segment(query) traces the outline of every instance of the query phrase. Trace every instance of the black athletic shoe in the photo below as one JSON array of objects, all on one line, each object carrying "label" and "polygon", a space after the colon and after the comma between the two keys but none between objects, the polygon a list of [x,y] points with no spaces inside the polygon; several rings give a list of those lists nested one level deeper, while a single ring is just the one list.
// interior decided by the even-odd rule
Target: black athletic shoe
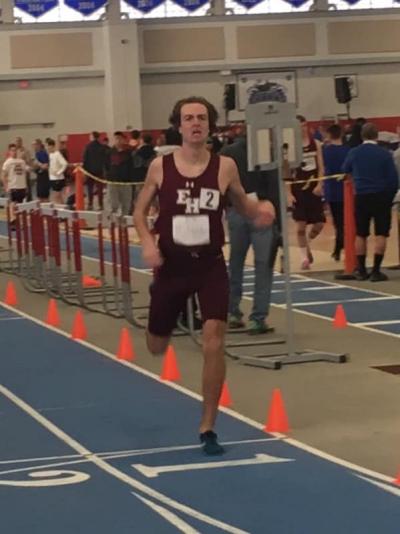
[{"label": "black athletic shoe", "polygon": [[368,272],[366,271],[356,271],[355,273],[355,277],[357,281],[364,281],[368,280],[370,276]]},{"label": "black athletic shoe", "polygon": [[209,430],[200,434],[200,441],[203,445],[202,449],[205,454],[211,456],[222,455],[225,451],[223,447],[218,443],[217,438],[218,440],[217,434],[212,431],[213,430]]},{"label": "black athletic shoe", "polygon": [[373,282],[378,282],[387,281],[388,279],[387,275],[379,271],[375,272],[373,271],[370,276],[370,281]]}]

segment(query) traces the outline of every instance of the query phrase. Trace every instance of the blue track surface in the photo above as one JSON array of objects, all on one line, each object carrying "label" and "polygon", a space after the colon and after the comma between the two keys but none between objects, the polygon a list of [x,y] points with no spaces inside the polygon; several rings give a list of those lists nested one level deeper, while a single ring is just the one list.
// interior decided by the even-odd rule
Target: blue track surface
[{"label": "blue track surface", "polygon": [[[2,532],[13,534],[130,534],[246,532],[256,534],[398,534],[400,521],[400,488],[388,482],[385,477],[370,473],[363,475],[354,467],[345,467],[266,434],[257,428],[225,413],[220,414],[218,429],[223,441],[231,442],[224,457],[210,459],[203,456],[196,445],[196,428],[200,413],[200,403],[188,395],[33,322],[0,307],[2,350],[0,361],[0,492]],[[75,448],[82,447],[93,455],[85,459]],[[31,485],[39,480],[43,482],[39,488]],[[57,486],[53,483],[61,480],[66,484]],[[54,435],[58,428],[65,434]],[[42,471],[41,477],[31,475]]]},{"label": "blue track surface", "polygon": [[[291,275],[291,282],[293,306],[296,311],[304,313],[310,313],[316,316],[332,319],[338,304],[342,304],[349,323],[355,326],[360,326],[379,333],[387,333],[400,338],[400,297],[384,293],[385,284],[374,285],[367,281],[362,288],[350,287],[331,282],[313,279],[300,275]],[[282,275],[275,274],[272,295],[272,304],[279,306],[285,306],[284,281]],[[244,276],[244,295],[250,298],[253,294],[254,274],[252,269],[247,269]]]}]

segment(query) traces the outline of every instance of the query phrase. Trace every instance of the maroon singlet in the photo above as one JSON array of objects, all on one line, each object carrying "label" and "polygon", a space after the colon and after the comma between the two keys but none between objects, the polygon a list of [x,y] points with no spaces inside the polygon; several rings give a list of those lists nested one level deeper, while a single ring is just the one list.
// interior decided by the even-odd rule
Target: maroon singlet
[{"label": "maroon singlet", "polygon": [[[303,146],[303,153],[302,162],[300,167],[296,169],[295,180],[308,180],[318,177],[318,171],[317,148],[315,141],[311,138],[308,146]],[[295,194],[295,192],[308,190],[309,191],[313,191],[318,184],[316,181],[308,183],[296,184],[292,185],[292,193]]]},{"label": "maroon singlet", "polygon": [[[202,256],[211,256],[220,254],[224,243],[224,231],[222,221],[225,204],[225,197],[219,189],[218,179],[220,164],[220,156],[210,153],[210,160],[202,174],[194,178],[185,177],[180,174],[175,164],[173,153],[163,157],[163,182],[158,192],[159,208],[159,214],[155,228],[159,236],[159,248],[166,259],[183,257],[188,254],[198,254]],[[207,215],[209,219],[209,243],[195,246],[187,246],[175,242],[173,235],[173,221],[176,216],[194,217],[200,215]]]}]

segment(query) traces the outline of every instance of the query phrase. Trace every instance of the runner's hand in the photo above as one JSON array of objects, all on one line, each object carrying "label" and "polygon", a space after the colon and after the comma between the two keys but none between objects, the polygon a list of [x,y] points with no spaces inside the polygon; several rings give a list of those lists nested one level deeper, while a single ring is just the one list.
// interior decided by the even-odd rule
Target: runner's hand
[{"label": "runner's hand", "polygon": [[314,189],[312,192],[315,196],[322,197],[323,193],[323,190],[322,185],[320,182]]},{"label": "runner's hand", "polygon": [[257,227],[263,227],[272,225],[274,221],[276,216],[275,209],[272,203],[268,201],[259,201],[257,207],[257,214],[253,221],[254,225]]},{"label": "runner's hand", "polygon": [[148,268],[154,269],[159,267],[163,264],[163,259],[159,249],[154,242],[150,242],[143,245],[142,248],[142,256],[145,263]]},{"label": "runner's hand", "polygon": [[292,208],[296,203],[296,198],[293,194],[289,193],[287,196],[287,206],[288,208]]}]

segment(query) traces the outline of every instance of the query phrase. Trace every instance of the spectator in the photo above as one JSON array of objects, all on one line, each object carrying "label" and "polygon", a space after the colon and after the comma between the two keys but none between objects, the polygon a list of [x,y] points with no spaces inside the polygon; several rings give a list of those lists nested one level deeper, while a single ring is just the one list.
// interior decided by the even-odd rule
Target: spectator
[{"label": "spectator", "polygon": [[[341,252],[344,246],[344,220],[343,187],[343,180],[329,179],[324,181],[324,196],[325,200],[329,205],[335,229],[335,244],[332,256],[336,261],[339,261]],[[322,148],[323,158],[325,173],[328,176],[342,173],[342,167],[350,148],[342,143],[342,129],[338,124],[333,124],[327,130],[328,144]]]},{"label": "spectator", "polygon": [[[372,123],[366,123],[362,128],[361,132],[363,144],[350,151],[343,165],[343,172],[353,175],[356,195],[355,200],[356,230],[356,252],[358,264],[358,280],[365,280],[369,279],[373,282],[387,281],[387,276],[380,271],[386,248],[386,242],[390,232],[391,222],[391,211],[392,203],[398,187],[398,176],[392,155],[388,151],[377,144],[378,130]],[[375,232],[375,252],[372,272],[369,274],[366,269],[367,239],[369,235],[371,219],[374,220]]]},{"label": "spectator", "polygon": [[[91,141],[85,148],[83,158],[83,168],[88,172],[97,178],[104,179],[107,160],[107,148],[104,144],[100,142],[100,136],[99,132],[95,131],[91,133]],[[103,190],[104,186],[101,182],[97,181],[89,176],[87,176],[86,181],[89,201],[88,206],[89,211],[93,209],[94,192],[96,191],[98,198],[98,203],[101,210],[103,209]]]},{"label": "spectator", "polygon": [[158,156],[162,156],[167,155],[173,152],[181,146],[182,142],[182,138],[180,133],[175,128],[171,127],[165,131],[165,145],[157,146],[155,150]]},{"label": "spectator", "polygon": [[[127,142],[125,136],[122,132],[118,131],[114,133],[114,145],[111,149],[107,163],[107,169],[106,173],[108,182],[119,182],[128,184],[132,184],[134,179],[134,174],[132,153],[132,149]],[[107,193],[109,208],[112,213],[116,213],[120,212],[123,215],[127,215],[131,212],[132,200],[132,186],[109,183],[107,189]]]},{"label": "spectator", "polygon": [[361,133],[362,127],[366,124],[366,120],[367,119],[359,117],[361,118],[357,118],[353,126],[350,137],[348,142],[348,146],[351,148],[355,148],[363,143],[363,141]]},{"label": "spectator", "polygon": [[18,156],[18,149],[15,143],[8,146],[8,156],[3,165],[2,170],[2,178],[4,189],[8,193],[10,201],[10,219],[11,229],[15,229],[15,204],[23,202],[27,196],[26,179],[26,175],[29,170],[24,159]]},{"label": "spectator", "polygon": [[49,171],[50,187],[53,192],[52,199],[56,204],[63,204],[63,193],[66,185],[65,174],[68,164],[68,163],[60,152],[60,151],[56,149],[56,144],[53,139],[47,138],[47,151],[49,155]]},{"label": "spectator", "polygon": [[32,187],[30,177],[30,170],[29,170],[32,166],[32,157],[30,152],[24,146],[22,137],[16,137],[15,143],[17,150],[17,158],[25,161],[27,168],[26,178],[27,200],[32,200]]},{"label": "spectator", "polygon": [[39,200],[43,202],[47,202],[49,198],[50,192],[49,169],[49,156],[45,149],[44,145],[40,139],[36,139],[33,144],[34,154],[34,159],[33,166],[35,170],[36,174],[36,193]]},{"label": "spectator", "polygon": [[[240,309],[240,303],[242,296],[243,272],[246,257],[250,244],[254,249],[255,281],[252,312],[249,317],[248,334],[262,334],[273,330],[266,322],[269,313],[273,276],[273,268],[277,247],[277,229],[273,226],[258,228],[248,218],[240,214],[232,205],[227,212],[227,217],[229,229],[230,243],[229,275],[230,279],[229,324],[231,328],[244,328],[243,315]],[[259,200],[272,200],[271,188],[277,187],[277,171],[267,171],[249,172],[247,166],[247,143],[245,135],[245,127],[243,127],[234,143],[223,148],[221,154],[233,158],[238,168],[241,184],[248,195]]]},{"label": "spectator", "polygon": [[129,146],[134,150],[136,150],[140,147],[141,143],[141,134],[139,130],[133,130],[130,135],[131,135],[131,138],[129,142]]}]

